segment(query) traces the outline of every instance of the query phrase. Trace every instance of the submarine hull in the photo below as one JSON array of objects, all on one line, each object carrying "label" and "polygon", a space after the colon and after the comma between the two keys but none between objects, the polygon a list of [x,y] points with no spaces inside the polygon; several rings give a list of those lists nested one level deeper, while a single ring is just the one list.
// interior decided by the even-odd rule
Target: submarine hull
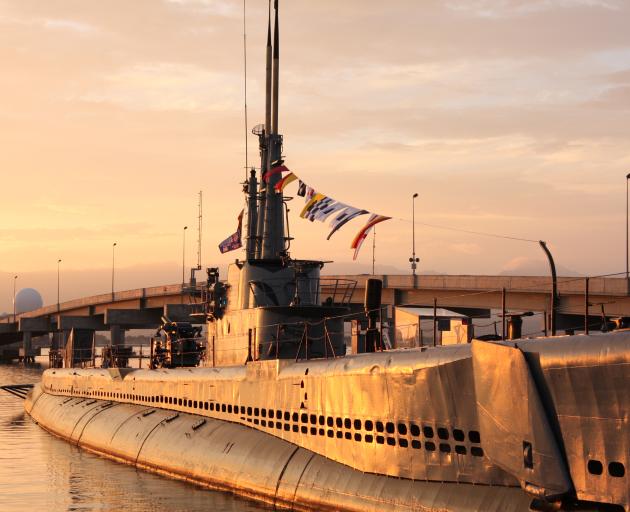
[{"label": "submarine hull", "polygon": [[89,451],[154,472],[215,489],[223,490],[272,505],[279,509],[302,510],[382,511],[387,510],[474,512],[479,511],[529,511],[532,498],[519,488],[410,480],[362,472],[286,441],[243,425],[192,414],[126,403],[52,395],[36,386],[26,399],[25,409],[39,425],[53,434]]}]

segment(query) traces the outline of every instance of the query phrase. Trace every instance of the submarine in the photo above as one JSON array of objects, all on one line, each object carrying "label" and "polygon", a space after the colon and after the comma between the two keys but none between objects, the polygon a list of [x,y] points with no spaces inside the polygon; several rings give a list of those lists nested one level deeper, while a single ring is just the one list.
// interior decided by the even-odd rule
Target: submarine
[{"label": "submarine", "polygon": [[25,398],[25,410],[43,429],[84,449],[150,471],[214,489],[225,490],[279,509],[313,511],[415,511],[466,512],[574,511],[629,512],[630,486],[627,471],[630,455],[630,331],[501,341],[474,340],[458,345],[396,349],[385,347],[379,327],[381,281],[368,279],[364,308],[369,328],[359,353],[346,354],[342,321],[348,316],[349,282],[330,282],[320,275],[325,262],[291,258],[286,196],[276,188],[285,156],[278,124],[279,61],[279,12],[277,0],[267,26],[265,123],[253,129],[259,140],[260,170],[250,170],[244,189],[247,204],[245,258],[230,265],[224,280],[216,269],[209,269],[204,296],[207,340],[200,344],[199,333],[189,326],[166,322],[152,350],[151,369],[133,369],[110,364],[100,368],[49,368]]}]

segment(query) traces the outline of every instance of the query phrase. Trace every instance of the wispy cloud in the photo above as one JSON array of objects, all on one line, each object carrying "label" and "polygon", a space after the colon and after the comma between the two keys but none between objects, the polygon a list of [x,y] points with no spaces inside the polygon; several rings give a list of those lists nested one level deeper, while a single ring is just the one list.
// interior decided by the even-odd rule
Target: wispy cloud
[{"label": "wispy cloud", "polygon": [[125,235],[133,235],[134,238],[157,238],[171,235],[156,229],[155,226],[145,223],[129,223],[125,224],[119,224],[103,225],[93,228],[79,226],[70,228],[34,227],[26,229],[10,228],[0,229],[0,241],[4,244],[10,244],[14,243],[23,244],[27,244],[29,240],[36,240],[38,244],[45,241],[90,240],[98,240],[104,238],[108,240]]},{"label": "wispy cloud", "polygon": [[453,251],[467,255],[477,255],[481,253],[481,248],[478,244],[474,243],[455,243],[450,245],[450,247]]},{"label": "wispy cloud", "polygon": [[99,31],[97,28],[92,25],[83,22],[65,19],[46,19],[41,21],[42,26],[47,29],[53,30],[68,31],[84,35],[93,34]]},{"label": "wispy cloud", "polygon": [[21,26],[45,29],[46,30],[66,32],[84,36],[94,35],[101,31],[99,28],[91,24],[77,20],[58,18],[33,18],[14,16],[8,16],[0,15],[0,23],[11,25],[17,25]]},{"label": "wispy cloud", "polygon": [[525,15],[533,13],[555,9],[566,9],[584,7],[616,10],[620,8],[622,4],[621,0],[450,0],[446,2],[447,7],[452,10],[471,14],[475,16],[489,18],[505,18]]},{"label": "wispy cloud", "polygon": [[626,111],[630,110],[630,85],[626,85],[622,86],[611,87],[602,92],[602,94],[595,100],[589,103],[593,106],[612,109],[618,111]]},{"label": "wispy cloud", "polygon": [[167,4],[171,4],[192,9],[206,13],[224,17],[231,17],[239,15],[242,12],[235,2],[230,2],[223,0],[165,0]]},{"label": "wispy cloud", "polygon": [[227,73],[208,70],[195,65],[168,63],[148,63],[125,68],[104,78],[102,88],[81,95],[80,99],[87,102],[115,104],[131,110],[179,111],[197,112],[208,111],[230,110],[238,108],[239,93],[237,78]]}]

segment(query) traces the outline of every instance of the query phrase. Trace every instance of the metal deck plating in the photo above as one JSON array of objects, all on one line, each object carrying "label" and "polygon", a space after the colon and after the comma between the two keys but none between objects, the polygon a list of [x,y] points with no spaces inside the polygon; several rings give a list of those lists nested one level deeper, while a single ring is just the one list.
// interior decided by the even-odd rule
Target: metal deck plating
[{"label": "metal deck plating", "polygon": [[[103,426],[130,429],[128,436],[154,444],[177,445],[182,435],[187,439],[219,426],[234,434],[220,447],[231,452],[245,439],[266,454],[266,446],[282,446],[282,450],[296,450],[352,478],[368,478],[379,482],[378,493],[394,493],[380,505],[423,510],[434,506],[421,503],[425,488],[450,488],[446,482],[459,489],[455,494],[475,496],[485,488],[482,508],[443,508],[447,510],[493,510],[488,503],[503,502],[506,491],[529,504],[536,497],[572,506],[578,501],[615,504],[628,511],[630,490],[627,476],[630,396],[626,385],[630,376],[630,332],[568,337],[513,343],[488,343],[364,354],[333,359],[296,362],[284,360],[259,361],[233,367],[162,370],[96,370],[62,369],[45,371],[41,386],[27,404],[27,410],[45,428],[101,453],[187,477],[186,468],[194,467],[174,453],[143,459],[144,448],[127,452],[126,441]],[[216,471],[216,446],[208,451],[198,446],[193,452],[200,469],[194,479],[269,501],[272,494],[242,485],[244,478],[264,478],[273,458],[254,451],[240,461],[237,469],[214,482]],[[321,495],[330,497],[329,508],[354,511],[356,497],[362,504],[355,509],[370,510],[365,491],[353,496],[347,509],[335,492],[323,492],[331,482],[321,474]],[[168,418],[178,414],[187,419],[186,427],[174,437],[154,440],[156,425],[169,426]],[[302,500],[297,492],[295,500],[277,499],[292,506]],[[408,487],[389,486],[406,480]],[[279,472],[286,462],[274,462]],[[320,497],[315,508],[328,503]]]}]

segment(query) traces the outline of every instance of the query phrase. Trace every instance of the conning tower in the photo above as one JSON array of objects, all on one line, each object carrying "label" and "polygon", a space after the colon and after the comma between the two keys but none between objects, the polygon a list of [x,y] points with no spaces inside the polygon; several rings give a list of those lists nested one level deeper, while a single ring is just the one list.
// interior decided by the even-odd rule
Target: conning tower
[{"label": "conning tower", "polygon": [[279,132],[279,38],[279,5],[274,0],[273,44],[271,2],[269,8],[266,53],[265,123],[254,128],[253,133],[259,137],[260,169],[258,176],[255,169],[250,170],[245,187],[248,209],[245,247],[246,259],[230,265],[226,284],[219,281],[217,271],[210,272],[208,282],[211,305],[209,312],[207,365],[214,366],[236,365],[259,359],[314,357],[344,354],[343,319],[322,321],[347,312],[346,303],[352,294],[347,291],[355,282],[329,283],[320,278],[321,261],[292,259],[289,253],[288,218],[287,199],[275,185],[282,179],[283,165],[283,137]]}]

